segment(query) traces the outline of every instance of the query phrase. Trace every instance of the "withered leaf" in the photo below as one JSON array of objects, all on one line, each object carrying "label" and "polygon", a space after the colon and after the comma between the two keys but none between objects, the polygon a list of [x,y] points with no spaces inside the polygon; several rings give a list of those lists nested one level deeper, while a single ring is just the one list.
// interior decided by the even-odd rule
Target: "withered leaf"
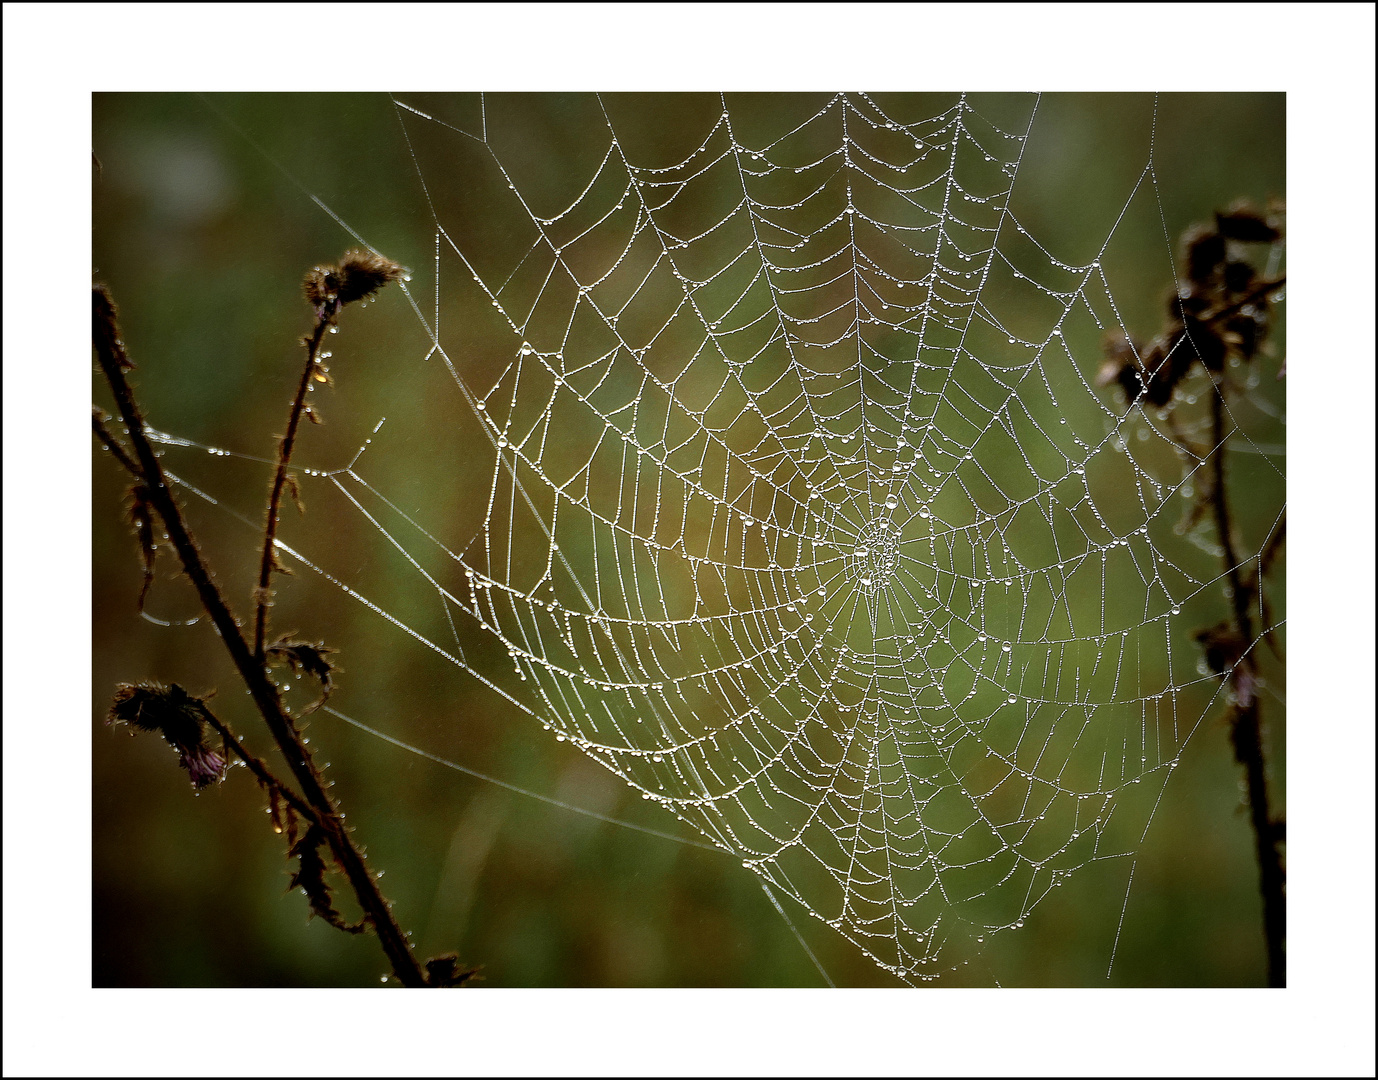
[{"label": "withered leaf", "polygon": [[1225,283],[1228,289],[1235,293],[1245,293],[1254,281],[1256,276],[1255,268],[1249,263],[1241,261],[1232,261],[1225,266]]},{"label": "withered leaf", "polygon": [[1217,228],[1222,235],[1230,239],[1248,243],[1272,242],[1280,238],[1280,231],[1269,223],[1263,215],[1250,208],[1238,208],[1227,212],[1216,214]]},{"label": "withered leaf", "polygon": [[312,711],[324,703],[334,688],[333,676],[339,669],[330,657],[337,651],[321,642],[312,643],[283,636],[267,648],[266,654],[270,662],[284,663],[295,673],[304,673],[314,678],[319,682],[322,692],[320,699],[307,708],[306,712]]},{"label": "withered leaf", "polygon": [[1205,226],[1196,226],[1185,235],[1187,272],[1189,279],[1195,283],[1204,283],[1208,281],[1215,270],[1225,259],[1226,252],[1225,239],[1220,233]]},{"label": "withered leaf", "polygon": [[331,925],[347,933],[356,934],[363,932],[369,926],[366,918],[355,924],[349,923],[334,909],[330,890],[325,881],[326,864],[319,849],[327,842],[326,833],[317,825],[311,824],[303,835],[289,850],[289,857],[298,859],[299,868],[291,878],[289,889],[301,888],[308,898],[313,916],[318,916],[324,919]]},{"label": "withered leaf", "polygon": [[288,472],[285,477],[285,486],[288,493],[300,513],[305,513],[305,508],[300,496],[299,482],[296,474]]},{"label": "withered leaf", "polygon": [[478,975],[478,968],[461,969],[457,954],[450,953],[428,959],[425,964],[428,985],[435,987],[457,987],[463,985]]},{"label": "withered leaf", "polygon": [[[1189,318],[1183,329],[1184,338],[1189,343],[1191,359],[1199,360],[1209,371],[1218,372],[1222,370],[1228,349],[1219,329],[1212,322]],[[1185,367],[1190,368],[1190,360]]]}]

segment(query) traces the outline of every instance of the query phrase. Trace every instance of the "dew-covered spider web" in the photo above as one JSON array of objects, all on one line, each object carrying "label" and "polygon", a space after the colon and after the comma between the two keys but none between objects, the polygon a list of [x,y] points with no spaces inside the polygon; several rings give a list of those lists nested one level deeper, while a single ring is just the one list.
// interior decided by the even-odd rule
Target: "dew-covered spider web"
[{"label": "dew-covered spider web", "polygon": [[[573,98],[555,123],[526,99],[397,95],[394,107],[432,220],[431,265],[414,265],[406,292],[421,332],[417,351],[384,362],[425,373],[432,398],[406,432],[383,420],[351,464],[302,476],[305,495],[346,500],[361,528],[376,533],[410,583],[395,596],[374,594],[331,562],[329,537],[284,528],[286,549],[512,703],[532,719],[532,737],[566,741],[756,876],[793,911],[826,923],[894,976],[916,983],[937,978],[1018,931],[1052,892],[1086,869],[1114,864],[1125,896],[1135,855],[1192,735],[1224,704],[1220,679],[1200,665],[1194,633],[1222,607],[1224,571],[1209,517],[1188,520],[1193,489],[1206,483],[1208,379],[1185,382],[1170,410],[1142,409],[1096,381],[1108,336],[1152,337],[1173,279],[1178,239],[1165,211],[1154,104],[1141,111],[1134,160],[1116,163],[1125,182],[1080,232],[1054,229],[1036,213],[1039,171],[1060,167],[1038,95],[848,95]],[[1282,451],[1249,433],[1278,430],[1281,392],[1272,376],[1237,370],[1230,439],[1274,497],[1238,552],[1247,569],[1282,510]],[[480,481],[463,507],[394,491],[391,446]]]}]

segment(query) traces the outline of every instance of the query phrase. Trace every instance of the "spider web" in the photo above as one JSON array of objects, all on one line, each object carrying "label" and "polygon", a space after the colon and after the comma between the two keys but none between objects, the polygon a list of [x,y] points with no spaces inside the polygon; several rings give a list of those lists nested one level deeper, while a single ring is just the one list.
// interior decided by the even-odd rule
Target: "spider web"
[{"label": "spider web", "polygon": [[[1186,744],[1223,694],[1191,638],[1224,579],[1209,528],[1179,525],[1209,453],[1182,462],[1167,413],[1145,412],[1093,384],[1107,334],[1132,330],[1112,285],[1122,221],[1145,216],[1155,224],[1160,289],[1175,246],[1163,214],[1151,124],[1112,227],[1084,244],[1045,244],[1017,209],[1041,112],[1037,95],[577,98],[560,126],[535,123],[519,101],[398,95],[394,103],[434,224],[433,296],[416,280],[406,287],[431,365],[458,391],[433,408],[435,451],[487,480],[459,526],[399,497],[380,458],[395,435],[384,421],[348,466],[304,477],[339,493],[412,576],[411,598],[371,595],[346,576],[319,571],[602,766],[905,982],[934,980],[1018,929],[1052,891],[1094,865],[1130,866]],[[1209,383],[1182,389],[1171,422],[1199,442],[1210,429],[1190,410]],[[485,316],[509,341],[502,353],[473,354],[469,325]],[[1249,441],[1247,417],[1234,417],[1240,447],[1280,478],[1278,449]],[[1248,407],[1276,415],[1249,375]],[[313,569],[324,557],[284,548]]]}]

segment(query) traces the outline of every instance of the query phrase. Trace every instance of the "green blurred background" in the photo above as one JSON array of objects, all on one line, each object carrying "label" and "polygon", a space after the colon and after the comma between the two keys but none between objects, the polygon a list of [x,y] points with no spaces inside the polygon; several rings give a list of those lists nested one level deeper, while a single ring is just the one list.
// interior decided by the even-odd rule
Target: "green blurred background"
[{"label": "green blurred background", "polygon": [[[96,95],[93,259],[119,307],[133,375],[149,423],[200,445],[229,449],[235,458],[170,447],[164,463],[218,505],[186,497],[191,525],[240,616],[247,614],[268,465],[299,370],[298,340],[310,319],[298,282],[308,266],[334,259],[355,242],[317,199],[374,247],[413,269],[413,291],[425,311],[432,286],[433,220],[393,103],[385,95]],[[585,817],[455,771],[318,713],[310,721],[312,742],[421,956],[452,950],[483,968],[484,986],[821,986],[820,976],[753,876],[726,856]],[[290,894],[283,842],[267,825],[261,793],[244,771],[195,798],[168,747],[152,737],[129,740],[103,724],[113,684],[149,678],[217,691],[216,711],[255,740],[257,725],[213,633],[206,624],[161,626],[138,617],[135,602],[141,578],[122,503],[129,483],[109,457],[95,451],[93,621],[93,982],[100,986],[351,986],[376,984],[387,968],[373,938],[347,936],[309,920],[300,895]],[[616,818],[671,832],[677,824],[530,718],[308,570],[280,581],[274,625],[340,647],[343,672],[333,706],[445,759],[539,794]],[[1183,755],[1140,853],[1109,984],[1134,986],[1261,986],[1266,974],[1252,841],[1226,730],[1209,713]],[[439,365],[421,363],[429,346],[400,291],[363,311],[348,310],[331,342],[336,387],[316,394],[326,424],[306,429],[295,462],[300,468],[336,468],[387,415],[387,456],[369,462],[386,495],[409,513],[454,519],[458,535],[488,489],[488,449],[481,475],[440,474],[432,445],[447,399]],[[1117,303],[1136,334],[1149,337],[1160,327],[1177,236],[1190,224],[1243,197],[1285,196],[1283,95],[1162,95],[1157,103],[1156,174],[1162,204],[1137,198],[1105,260]],[[1065,259],[1092,258],[1133,192],[1146,158],[1154,99],[1141,95],[1044,95],[1016,184],[1015,204],[1022,223]],[[1102,985],[1124,900],[1124,866],[1079,876],[961,980],[986,985]],[[404,620],[426,608],[414,575],[393,578],[379,535],[322,482],[303,488],[307,514],[285,514],[283,536]],[[603,146],[587,125],[586,95],[527,95],[487,101],[492,114],[522,117],[502,151],[532,173],[588,172]],[[838,986],[899,986],[848,942],[786,902],[786,911]],[[1245,551],[1255,551],[1284,494],[1274,472],[1252,457],[1231,455]],[[512,356],[512,338],[486,310],[486,298],[467,294],[446,314],[460,323],[458,341],[479,373]],[[193,594],[162,561],[149,613],[173,624],[197,616]],[[459,167],[426,175],[450,200],[482,202],[492,179]],[[702,108],[702,100],[655,94],[619,99],[619,107],[675,120]],[[1282,705],[1268,698],[1276,807],[1285,800]],[[480,116],[475,95],[426,104],[461,127]],[[1247,416],[1258,443],[1283,443],[1281,422],[1261,412]],[[1263,360],[1263,388],[1282,411],[1277,357]],[[496,245],[510,224],[500,220],[466,222],[472,239],[491,229]],[[1199,599],[1201,626],[1226,614],[1223,597]],[[1192,717],[1208,711],[1209,689],[1183,704]],[[752,114],[769,119],[772,99],[753,94]],[[1028,100],[990,103],[1027,116]],[[108,392],[94,381],[95,402],[109,409]]]}]

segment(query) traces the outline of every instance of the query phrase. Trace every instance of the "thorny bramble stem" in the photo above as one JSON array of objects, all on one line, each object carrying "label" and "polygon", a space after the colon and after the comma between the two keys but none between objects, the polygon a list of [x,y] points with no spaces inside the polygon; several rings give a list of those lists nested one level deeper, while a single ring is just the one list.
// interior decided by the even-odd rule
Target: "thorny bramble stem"
[{"label": "thorny bramble stem", "polygon": [[313,378],[317,373],[317,357],[321,341],[328,328],[333,326],[339,305],[333,299],[320,307],[312,334],[304,340],[307,356],[289,416],[286,433],[280,441],[278,458],[267,511],[258,583],[255,592],[255,610],[254,657],[261,665],[264,659],[268,612],[271,599],[271,576],[277,565],[275,549],[276,535],[283,491],[287,481],[288,469],[307,393]]},{"label": "thorny bramble stem", "polygon": [[392,912],[334,805],[313,762],[261,661],[256,659],[210,573],[170,491],[124,372],[131,367],[119,337],[114,305],[103,286],[93,290],[93,337],[97,356],[135,450],[138,478],[145,484],[169,537],[213,624],[225,644],[258,709],[302,789],[398,977],[404,986],[425,987],[428,982]]},{"label": "thorny bramble stem", "polygon": [[1279,830],[1275,828],[1270,811],[1257,692],[1257,666],[1252,651],[1253,633],[1249,607],[1250,587],[1241,579],[1232,536],[1232,527],[1225,483],[1225,433],[1224,377],[1218,377],[1212,399],[1213,482],[1212,503],[1231,594],[1235,631],[1245,650],[1238,663],[1245,677],[1233,676],[1238,703],[1234,711],[1231,735],[1237,761],[1245,768],[1248,798],[1260,871],[1260,888],[1264,905],[1264,926],[1268,958],[1269,986],[1286,986],[1286,912],[1285,877],[1278,848]]}]

